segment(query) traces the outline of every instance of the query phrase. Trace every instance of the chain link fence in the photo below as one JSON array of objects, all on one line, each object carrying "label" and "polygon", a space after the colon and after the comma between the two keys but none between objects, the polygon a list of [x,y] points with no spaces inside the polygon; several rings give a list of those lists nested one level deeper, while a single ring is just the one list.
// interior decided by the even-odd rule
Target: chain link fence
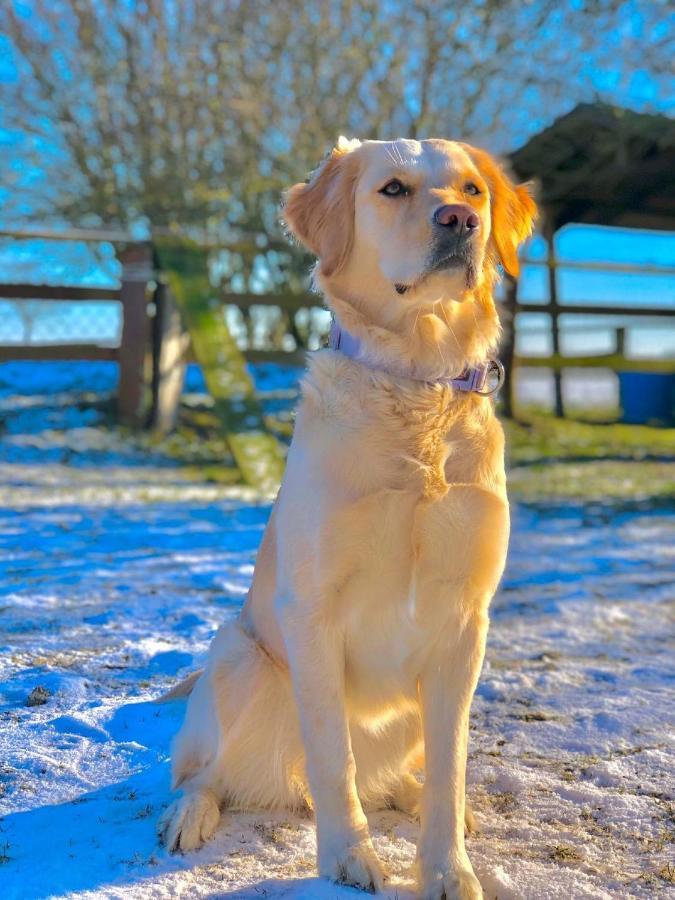
[{"label": "chain link fence", "polygon": [[93,343],[110,346],[118,346],[120,341],[122,318],[120,304],[114,301],[78,302],[21,299],[0,301],[0,345],[16,345],[31,346],[62,344]]}]

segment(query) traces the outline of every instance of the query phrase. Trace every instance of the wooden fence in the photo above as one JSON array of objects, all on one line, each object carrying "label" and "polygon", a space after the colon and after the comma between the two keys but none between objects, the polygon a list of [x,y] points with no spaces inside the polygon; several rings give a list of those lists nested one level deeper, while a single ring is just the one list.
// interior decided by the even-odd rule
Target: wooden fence
[{"label": "wooden fence", "polygon": [[136,426],[142,423],[146,375],[146,360],[151,331],[148,312],[154,276],[152,249],[148,243],[130,243],[128,236],[109,232],[102,233],[77,230],[59,233],[39,231],[33,232],[14,232],[0,231],[0,237],[25,238],[47,238],[51,240],[127,240],[118,248],[118,256],[121,266],[121,279],[119,288],[89,287],[44,284],[10,283],[3,280],[0,272],[0,298],[15,301],[66,301],[70,303],[101,301],[116,301],[121,305],[122,323],[120,342],[117,347],[101,343],[49,343],[0,346],[0,361],[17,360],[111,360],[119,363],[118,410],[120,421]]},{"label": "wooden fence", "polygon": [[[185,363],[191,356],[190,341],[183,319],[159,266],[155,249],[150,242],[134,242],[127,233],[73,229],[61,232],[43,231],[0,231],[0,237],[113,243],[122,268],[119,288],[81,287],[3,283],[0,272],[0,298],[12,300],[115,301],[121,304],[122,318],[121,338],[118,347],[94,343],[73,343],[0,346],[0,360],[116,360],[120,368],[118,406],[120,421],[134,426],[149,425],[164,431],[172,428],[183,383]],[[562,376],[563,370],[593,367],[614,370],[675,371],[674,360],[638,360],[625,356],[624,328],[618,329],[614,352],[604,355],[565,357],[560,350],[560,316],[614,316],[672,321],[675,308],[650,304],[606,305],[591,302],[559,303],[557,274],[562,269],[640,274],[675,275],[675,268],[561,260],[551,256],[545,260],[525,258],[524,263],[548,268],[549,302],[525,303],[518,299],[516,282],[508,281],[503,311],[506,338],[502,352],[508,375],[504,401],[506,414],[512,414],[513,371],[519,367],[546,368],[554,374],[556,415],[564,415]],[[323,335],[299,323],[300,313],[322,306],[318,294],[259,294],[219,292],[220,303],[239,310],[245,331],[251,336],[253,311],[262,306],[279,310],[274,334],[257,347],[249,340],[245,354],[249,360],[302,364],[305,350],[317,345]],[[520,317],[534,312],[549,315],[553,353],[546,357],[517,355],[514,348]],[[279,332],[287,345],[293,344],[294,350],[280,347]]]},{"label": "wooden fence", "polygon": [[[521,262],[526,265],[547,267],[549,300],[542,302],[523,302],[518,298],[517,283],[511,279],[507,281],[503,316],[505,328],[502,356],[508,374],[504,394],[505,415],[512,416],[514,404],[513,373],[520,367],[549,369],[553,375],[555,416],[564,416],[564,401],[562,387],[563,371],[572,369],[599,368],[614,371],[642,371],[675,372],[675,360],[632,358],[626,355],[625,339],[626,331],[625,324],[615,329],[615,345],[613,351],[607,354],[564,356],[560,350],[560,316],[593,317],[603,316],[666,321],[675,317],[675,305],[625,304],[608,304],[591,301],[560,302],[558,276],[559,270],[627,274],[675,276],[674,267],[559,259],[551,251],[545,260],[525,257]],[[534,313],[542,313],[549,316],[552,352],[548,357],[516,354],[515,349],[519,317]],[[553,245],[552,235],[548,235],[549,248]]]}]

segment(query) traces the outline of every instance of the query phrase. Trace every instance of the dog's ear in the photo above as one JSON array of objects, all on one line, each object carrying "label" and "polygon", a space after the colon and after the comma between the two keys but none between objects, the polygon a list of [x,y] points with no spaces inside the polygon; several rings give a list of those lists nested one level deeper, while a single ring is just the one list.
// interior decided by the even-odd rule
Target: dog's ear
[{"label": "dog's ear", "polygon": [[532,232],[538,209],[531,194],[531,187],[529,183],[515,185],[507,175],[501,165],[486,151],[464,144],[464,148],[489,186],[491,199],[491,219],[492,239],[500,259],[506,272],[515,277],[519,272],[519,265],[517,253],[518,247]]},{"label": "dog's ear", "polygon": [[358,174],[358,161],[354,152],[360,145],[359,141],[341,137],[335,147],[306,183],[296,184],[285,193],[282,209],[282,218],[292,234],[319,259],[322,275],[330,276],[337,272],[346,262],[352,247],[354,228],[354,198]]}]

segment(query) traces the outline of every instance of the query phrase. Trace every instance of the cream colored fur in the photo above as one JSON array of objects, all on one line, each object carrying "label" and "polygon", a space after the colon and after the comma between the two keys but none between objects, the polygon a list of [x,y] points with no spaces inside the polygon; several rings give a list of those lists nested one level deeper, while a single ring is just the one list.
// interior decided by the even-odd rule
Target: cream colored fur
[{"label": "cream colored fur", "polygon": [[[220,628],[189,699],[186,717],[173,749],[174,785],[185,793],[164,815],[160,829],[170,849],[192,850],[215,831],[221,808],[279,807],[313,809],[317,824],[319,873],[370,890],[381,888],[385,876],[370,841],[363,805],[393,805],[421,818],[418,867],[420,897],[427,899],[482,897],[464,846],[465,780],[469,709],[483,659],[489,606],[504,567],[510,525],[503,462],[503,434],[489,399],[418,379],[458,373],[493,352],[500,330],[492,293],[497,261],[513,272],[517,244],[530,230],[535,207],[524,188],[513,186],[487,154],[450,141],[341,142],[308,184],[295,185],[286,197],[285,218],[292,233],[318,256],[315,280],[343,325],[361,338],[369,353],[369,367],[328,349],[311,355],[285,476],[261,547],[251,590],[239,619]],[[480,217],[477,278],[471,286],[461,268],[425,275],[435,209],[443,203],[469,202]],[[412,186],[407,197],[385,198],[378,190],[393,176]],[[467,195],[466,181],[476,182],[481,195]],[[393,285],[410,285],[401,296]],[[424,785],[414,776],[423,766]]]}]

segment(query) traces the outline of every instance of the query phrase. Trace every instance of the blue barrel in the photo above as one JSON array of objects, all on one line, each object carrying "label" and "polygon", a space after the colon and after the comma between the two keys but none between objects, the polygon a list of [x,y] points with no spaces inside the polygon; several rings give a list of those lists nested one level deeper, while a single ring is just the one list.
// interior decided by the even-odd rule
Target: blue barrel
[{"label": "blue barrel", "polygon": [[621,421],[628,424],[649,424],[670,425],[675,422],[675,373],[619,372],[619,395],[622,414]]}]

